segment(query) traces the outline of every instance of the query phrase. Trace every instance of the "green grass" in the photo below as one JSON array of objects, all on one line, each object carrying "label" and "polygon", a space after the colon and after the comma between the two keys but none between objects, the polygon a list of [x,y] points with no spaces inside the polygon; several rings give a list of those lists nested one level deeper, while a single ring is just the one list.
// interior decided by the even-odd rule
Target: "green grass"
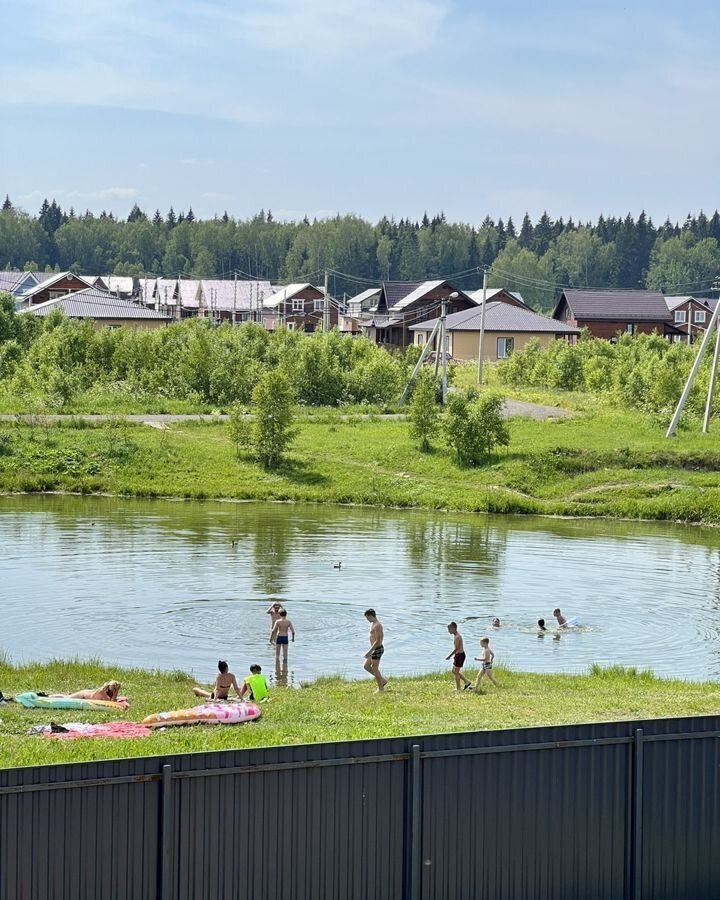
[{"label": "green grass", "polygon": [[122,757],[462,731],[716,713],[720,707],[720,684],[661,680],[648,673],[631,670],[594,668],[586,675],[542,675],[496,670],[499,687],[486,686],[481,694],[456,694],[450,673],[392,679],[385,695],[375,695],[372,680],[346,681],[338,677],[323,678],[297,689],[273,689],[260,721],[242,726],[197,726],[159,731],[144,739],[57,741],[25,734],[32,725],[50,722],[140,720],[150,713],[195,705],[191,679],[182,673],[158,673],[103,667],[95,662],[62,661],[13,667],[0,661],[0,686],[5,694],[37,689],[60,691],[98,685],[111,678],[119,679],[132,704],[125,714],[27,710],[15,704],[0,705],[0,728],[2,732],[2,768]]},{"label": "green grass", "polygon": [[697,424],[670,440],[664,439],[665,422],[639,414],[601,407],[566,419],[543,421],[520,418],[510,420],[511,445],[483,468],[460,469],[438,437],[433,453],[421,453],[409,437],[406,421],[355,417],[344,420],[326,415],[302,421],[296,441],[283,466],[267,472],[250,458],[236,459],[225,424],[184,422],[164,429],[114,423],[83,427],[82,420],[54,428],[11,423],[0,425],[0,492],[63,491],[149,497],[212,498],[346,503],[451,510],[670,520],[720,523],[720,430],[702,436]]}]

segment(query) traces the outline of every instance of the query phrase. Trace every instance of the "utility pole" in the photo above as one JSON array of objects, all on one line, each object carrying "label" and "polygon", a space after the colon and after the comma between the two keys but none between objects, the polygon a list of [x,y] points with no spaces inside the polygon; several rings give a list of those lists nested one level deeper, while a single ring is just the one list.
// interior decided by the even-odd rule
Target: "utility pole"
[{"label": "utility pole", "polygon": [[716,340],[711,371],[702,429],[703,433],[708,433],[709,429],[709,424],[712,408],[712,401],[714,392],[717,373],[718,363],[720,356],[720,327],[716,327]]},{"label": "utility pole", "polygon": [[237,297],[237,272],[235,272],[234,277],[234,293],[233,298],[232,321],[232,325],[236,324]]},{"label": "utility pole", "polygon": [[329,274],[327,270],[325,270],[324,285],[323,319],[323,331],[328,332],[330,329],[330,318],[329,297],[328,293],[329,289]]},{"label": "utility pole", "polygon": [[446,340],[446,324],[447,300],[443,299],[441,307],[441,342],[442,364],[442,402],[445,406],[447,398],[447,363]]},{"label": "utility pole", "polygon": [[261,325],[265,328],[264,321],[264,294],[260,287],[258,283],[257,288],[259,311],[259,320]]},{"label": "utility pole", "polygon": [[713,312],[709,323],[704,334],[683,390],[666,433],[666,437],[670,437],[674,434],[680,419],[682,412],[691,390],[711,335],[713,331],[717,326],[720,309],[720,299]]},{"label": "utility pole", "polygon": [[485,267],[483,274],[483,291],[480,321],[480,331],[478,357],[478,384],[482,386],[483,380],[483,361],[484,345],[485,317],[487,294],[487,267]]}]

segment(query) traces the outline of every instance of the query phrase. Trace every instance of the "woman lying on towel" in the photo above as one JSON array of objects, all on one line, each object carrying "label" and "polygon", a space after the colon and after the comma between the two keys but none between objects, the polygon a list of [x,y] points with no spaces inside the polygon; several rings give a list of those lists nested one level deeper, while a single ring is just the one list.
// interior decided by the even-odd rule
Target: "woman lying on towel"
[{"label": "woman lying on towel", "polygon": [[117,701],[121,685],[118,681],[110,681],[96,689],[87,689],[81,690],[71,693],[58,693],[49,695],[52,697],[65,697],[88,700]]}]

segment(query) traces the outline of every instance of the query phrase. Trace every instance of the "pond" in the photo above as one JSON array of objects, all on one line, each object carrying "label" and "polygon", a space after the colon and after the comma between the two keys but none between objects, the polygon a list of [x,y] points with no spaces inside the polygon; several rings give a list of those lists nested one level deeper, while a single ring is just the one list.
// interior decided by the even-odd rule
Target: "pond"
[{"label": "pond", "polygon": [[[631,665],[689,679],[716,677],[720,672],[720,532],[710,529],[603,521],[478,516],[307,505],[154,501],[46,496],[0,498],[0,543],[3,558],[0,614],[0,647],[15,661],[89,655],[117,664],[190,670],[201,680],[212,679],[217,658],[227,658],[238,674],[257,661],[272,675],[274,668],[266,608],[276,599],[286,604],[297,631],[287,672],[277,674],[292,683],[335,672],[358,678],[367,642],[364,608],[375,606],[386,630],[384,669],[391,675],[443,670],[451,645],[445,626],[452,618],[459,623],[470,657],[478,655],[478,639],[487,632],[500,663],[535,672],[584,672],[591,663]],[[581,629],[538,637],[534,622],[542,616],[551,624],[554,606],[582,621]],[[498,631],[489,626],[493,615],[502,619]]]}]

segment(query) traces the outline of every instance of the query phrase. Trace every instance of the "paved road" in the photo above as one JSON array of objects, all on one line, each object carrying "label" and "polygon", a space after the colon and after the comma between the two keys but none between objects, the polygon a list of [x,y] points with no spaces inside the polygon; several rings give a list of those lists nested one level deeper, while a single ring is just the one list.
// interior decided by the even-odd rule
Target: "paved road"
[{"label": "paved road", "polygon": [[[39,421],[62,422],[77,419],[98,423],[120,419],[128,422],[158,426],[176,423],[199,421],[228,421],[228,415],[196,414],[140,414],[126,415],[84,414],[72,415],[52,414],[44,416],[1,414],[0,418],[1,422],[28,422],[32,420]],[[505,417],[525,416],[537,419],[561,418],[573,415],[572,411],[558,407],[547,406],[516,400],[505,400]],[[405,418],[403,414],[389,414],[374,416],[362,414],[338,415],[338,419],[377,418],[393,420]],[[312,420],[314,416],[303,416],[302,418]]]}]

